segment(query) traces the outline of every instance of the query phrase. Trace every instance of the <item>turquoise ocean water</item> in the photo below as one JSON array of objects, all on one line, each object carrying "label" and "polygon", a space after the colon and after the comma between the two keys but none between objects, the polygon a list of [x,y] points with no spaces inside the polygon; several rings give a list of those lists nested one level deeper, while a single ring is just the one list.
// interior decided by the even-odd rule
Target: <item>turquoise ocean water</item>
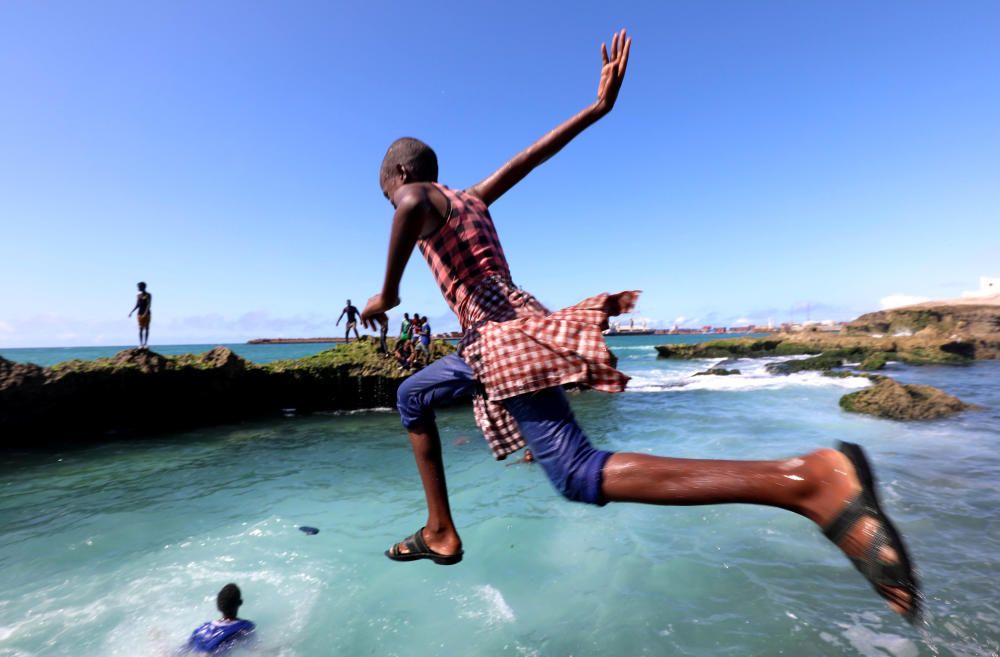
[{"label": "turquoise ocean water", "polygon": [[[215,616],[213,595],[230,580],[243,587],[243,615],[258,623],[261,642],[253,654],[291,656],[537,655],[542,656],[733,655],[996,656],[1000,647],[1000,361],[961,367],[890,368],[903,381],[930,383],[986,408],[943,421],[904,424],[845,414],[837,406],[838,397],[865,380],[825,378],[812,373],[772,378],[759,361],[739,363],[744,377],[689,377],[707,362],[657,361],[652,346],[665,337],[610,338],[632,383],[623,395],[585,393],[572,398],[577,417],[599,447],[688,457],[771,458],[794,455],[842,438],[865,444],[881,478],[884,501],[908,538],[928,595],[928,624],[915,630],[891,614],[846,561],[807,521],[789,513],[741,505],[677,508],[613,505],[600,509],[566,502],[556,495],[537,466],[496,463],[479,436],[468,407],[439,413],[454,512],[463,534],[467,558],[455,567],[389,562],[381,552],[423,523],[424,502],[411,454],[396,415],[389,411],[284,418],[57,452],[0,452],[0,656],[171,656],[196,625]],[[303,355],[324,345],[267,346],[267,353],[239,344],[234,350],[255,361]],[[79,355],[53,350],[4,350],[0,356],[44,364]],[[314,537],[296,530],[302,524],[320,528]]]}]

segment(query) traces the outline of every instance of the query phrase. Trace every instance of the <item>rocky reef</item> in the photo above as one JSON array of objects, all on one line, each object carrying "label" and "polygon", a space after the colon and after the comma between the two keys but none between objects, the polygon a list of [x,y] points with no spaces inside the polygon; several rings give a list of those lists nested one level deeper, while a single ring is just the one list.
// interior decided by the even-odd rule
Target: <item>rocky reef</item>
[{"label": "rocky reef", "polygon": [[[933,387],[900,384],[889,378],[864,373],[883,369],[889,360],[916,365],[939,364],[969,364],[975,360],[1000,358],[1000,333],[984,332],[945,335],[925,324],[917,335],[835,335],[819,332],[779,334],[762,338],[719,339],[695,344],[669,344],[656,346],[659,358],[688,359],[727,358],[725,362],[697,374],[717,374],[716,370],[732,363],[734,359],[782,356],[809,356],[767,364],[766,369],[771,374],[784,375],[813,370],[829,376],[866,376],[874,382],[873,387],[843,396],[839,405],[845,410],[898,420],[918,420],[945,417],[974,407]],[[957,324],[947,323],[938,325],[954,328]],[[988,326],[980,322],[980,329]]]},{"label": "rocky reef", "polygon": [[725,376],[740,375],[741,371],[738,369],[728,369],[720,367],[714,367],[703,371],[697,372],[691,376],[704,376],[708,375],[715,376]]},{"label": "rocky reef", "polygon": [[[225,347],[216,347],[204,354],[167,357],[147,350],[129,349],[109,358],[67,361],[47,368],[0,359],[0,435],[7,447],[40,447],[58,444],[71,444],[115,436],[136,436],[277,415],[293,410],[300,413],[394,406],[396,391],[406,375],[393,360],[378,353],[375,340],[361,340],[307,357],[262,364],[249,363]],[[455,350],[452,344],[435,340],[430,348],[432,361]]]},{"label": "rocky reef", "polygon": [[978,359],[1000,359],[1000,335],[980,337],[969,336],[947,337],[922,335],[904,336],[870,336],[829,334],[820,332],[804,332],[791,334],[777,334],[763,338],[735,338],[714,340],[693,344],[668,344],[655,346],[660,358],[692,359],[697,358],[749,358],[791,355],[823,355],[838,357],[847,362],[861,362],[874,355],[883,354],[886,359],[909,364],[966,364]]},{"label": "rocky reef", "polygon": [[978,299],[959,299],[941,302],[930,302],[864,314],[844,326],[845,332],[850,335],[873,335],[918,334],[925,337],[961,335],[970,338],[1000,336],[1000,297],[995,296]]},{"label": "rocky reef", "polygon": [[931,386],[914,384],[901,384],[888,377],[872,377],[876,379],[873,386],[843,396],[839,403],[844,410],[897,420],[924,420],[945,417],[966,410],[978,408]]}]

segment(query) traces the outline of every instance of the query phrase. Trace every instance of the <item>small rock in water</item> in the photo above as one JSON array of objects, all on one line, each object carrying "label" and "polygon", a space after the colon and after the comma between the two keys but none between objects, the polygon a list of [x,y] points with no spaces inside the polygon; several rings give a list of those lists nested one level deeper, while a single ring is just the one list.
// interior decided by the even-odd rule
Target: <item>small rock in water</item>
[{"label": "small rock in water", "polygon": [[319,529],[314,527],[306,526],[300,526],[298,529],[308,535],[314,535],[319,533]]},{"label": "small rock in water", "polygon": [[979,408],[931,386],[914,384],[901,384],[888,377],[874,377],[876,382],[874,386],[844,395],[840,401],[840,407],[847,411],[867,414],[897,420],[924,420],[945,417],[966,410]]}]

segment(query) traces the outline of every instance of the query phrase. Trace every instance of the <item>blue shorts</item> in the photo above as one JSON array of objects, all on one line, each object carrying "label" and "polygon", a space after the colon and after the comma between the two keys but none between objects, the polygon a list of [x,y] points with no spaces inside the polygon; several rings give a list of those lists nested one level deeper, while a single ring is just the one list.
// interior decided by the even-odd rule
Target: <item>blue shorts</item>
[{"label": "blue shorts", "polygon": [[[564,391],[557,387],[506,399],[502,403],[515,419],[528,446],[556,489],[568,499],[598,505],[605,504],[601,491],[603,466],[612,453],[595,449],[575,421]],[[398,390],[397,405],[404,427],[412,429],[434,419],[433,409],[470,396],[477,386],[472,369],[458,356],[453,354],[438,360],[405,380]]]}]

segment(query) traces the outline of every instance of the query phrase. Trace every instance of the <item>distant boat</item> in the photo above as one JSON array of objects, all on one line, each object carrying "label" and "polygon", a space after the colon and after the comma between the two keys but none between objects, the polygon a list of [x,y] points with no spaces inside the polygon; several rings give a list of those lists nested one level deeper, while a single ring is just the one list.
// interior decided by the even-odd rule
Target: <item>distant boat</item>
[{"label": "distant boat", "polygon": [[604,330],[602,333],[607,336],[616,335],[651,335],[655,334],[655,329],[648,328],[646,320],[643,320],[641,327],[636,327],[631,319],[628,327],[623,327],[620,322],[614,322],[610,323],[609,328]]}]

